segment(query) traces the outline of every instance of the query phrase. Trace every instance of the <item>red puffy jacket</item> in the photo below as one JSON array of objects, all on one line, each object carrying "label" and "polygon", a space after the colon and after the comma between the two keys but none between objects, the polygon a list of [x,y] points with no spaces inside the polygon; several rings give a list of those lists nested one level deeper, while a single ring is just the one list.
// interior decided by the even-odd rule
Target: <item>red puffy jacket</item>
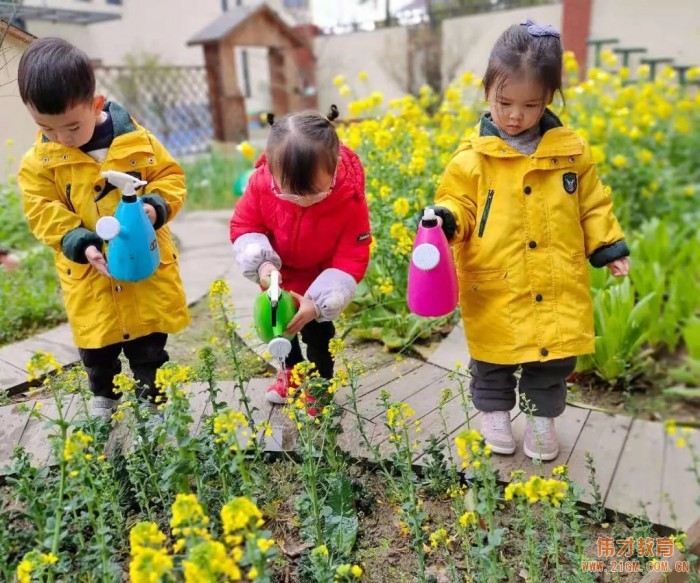
[{"label": "red puffy jacket", "polygon": [[369,262],[371,237],[368,207],[366,202],[364,169],[358,156],[348,148],[341,144],[335,185],[329,196],[316,204],[305,208],[288,201],[281,200],[271,191],[271,174],[264,154],[258,161],[245,192],[236,205],[230,224],[230,236],[232,244],[239,237],[248,233],[265,234],[282,261],[281,271],[284,287],[303,295],[312,283],[325,269],[336,268],[349,274],[359,283],[364,276]]}]

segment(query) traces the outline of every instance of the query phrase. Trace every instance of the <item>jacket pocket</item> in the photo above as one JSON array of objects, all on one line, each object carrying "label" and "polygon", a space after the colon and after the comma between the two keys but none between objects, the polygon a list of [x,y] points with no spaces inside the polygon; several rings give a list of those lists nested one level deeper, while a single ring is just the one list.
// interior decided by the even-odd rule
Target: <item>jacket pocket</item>
[{"label": "jacket pocket", "polygon": [[133,285],[137,296],[136,307],[139,321],[142,325],[155,326],[154,330],[165,321],[182,311],[187,305],[185,292],[181,277],[178,263],[179,253],[168,230],[164,231],[160,230],[157,233],[160,256],[160,264],[152,276]]},{"label": "jacket pocket", "polygon": [[465,323],[465,328],[470,345],[491,352],[511,351],[515,344],[515,338],[511,315],[511,294],[506,270],[490,270],[460,274],[459,280],[460,294],[460,304]]},{"label": "jacket pocket", "polygon": [[97,321],[101,320],[100,315],[105,313],[100,307],[100,303],[94,295],[92,277],[100,274],[91,274],[92,268],[89,264],[79,264],[68,259],[61,253],[56,256],[56,266],[65,304],[67,315],[72,326],[82,328],[93,326]]},{"label": "jacket pocket", "polygon": [[479,238],[483,237],[484,232],[490,211],[495,192],[492,188],[488,192],[478,231],[478,236]]},{"label": "jacket pocket", "polygon": [[568,331],[574,337],[565,339],[574,339],[578,336],[582,336],[588,339],[593,336],[593,311],[590,290],[590,275],[585,253],[575,253],[570,256],[571,258],[566,272],[567,276],[562,280],[562,298],[558,305],[558,309],[561,319],[562,328],[564,332]]},{"label": "jacket pocket", "polygon": [[161,234],[159,230],[157,233],[158,247],[159,245],[160,262],[161,266],[174,263],[179,259],[179,254],[171,235],[169,233],[165,232]]}]

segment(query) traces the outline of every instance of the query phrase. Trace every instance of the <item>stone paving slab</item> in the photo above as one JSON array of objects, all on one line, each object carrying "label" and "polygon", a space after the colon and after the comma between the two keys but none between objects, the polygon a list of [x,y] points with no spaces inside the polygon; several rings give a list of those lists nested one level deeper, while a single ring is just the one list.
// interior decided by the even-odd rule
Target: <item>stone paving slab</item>
[{"label": "stone paving slab", "polygon": [[459,322],[445,339],[443,339],[438,348],[429,357],[427,361],[431,364],[450,370],[455,369],[455,363],[460,362],[463,366],[462,370],[466,372],[470,357],[462,321]]}]

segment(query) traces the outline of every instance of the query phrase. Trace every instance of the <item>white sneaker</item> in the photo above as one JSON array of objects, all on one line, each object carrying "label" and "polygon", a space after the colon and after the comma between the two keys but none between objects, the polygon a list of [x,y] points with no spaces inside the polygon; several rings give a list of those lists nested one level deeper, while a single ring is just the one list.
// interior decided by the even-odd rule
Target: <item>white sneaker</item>
[{"label": "white sneaker", "polygon": [[93,396],[90,401],[89,408],[89,413],[92,418],[99,419],[106,422],[110,422],[112,415],[116,409],[118,401],[114,399],[103,397]]},{"label": "white sneaker", "polygon": [[509,455],[514,453],[516,448],[516,444],[513,436],[510,416],[510,412],[506,411],[495,411],[493,412],[482,412],[480,416],[481,420],[481,432],[487,444],[491,446],[493,452],[498,454]]},{"label": "white sneaker", "polygon": [[550,461],[555,459],[559,455],[558,441],[555,428],[554,418],[534,416],[532,420],[528,419],[524,441],[524,453],[533,460]]}]

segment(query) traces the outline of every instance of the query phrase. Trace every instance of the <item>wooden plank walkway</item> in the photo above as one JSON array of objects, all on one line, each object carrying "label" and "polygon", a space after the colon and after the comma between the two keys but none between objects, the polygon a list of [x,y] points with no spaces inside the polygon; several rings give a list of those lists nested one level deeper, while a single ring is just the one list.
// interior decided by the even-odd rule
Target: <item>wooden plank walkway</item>
[{"label": "wooden plank walkway", "polygon": [[[584,502],[593,501],[584,455],[588,450],[594,458],[598,481],[606,508],[626,514],[638,513],[642,502],[653,522],[670,527],[688,528],[700,515],[700,506],[696,503],[700,490],[692,471],[690,453],[687,448],[677,448],[671,438],[665,435],[662,424],[568,406],[557,422],[561,453],[555,461],[544,463],[541,469],[522,453],[522,440],[526,422],[526,417],[515,408],[511,414],[519,448],[513,456],[494,456],[494,463],[503,482],[510,481],[510,471],[521,469],[528,475],[541,473],[547,477],[555,465],[568,464],[571,477],[584,489]],[[444,435],[443,422],[436,411],[442,388],[448,387],[456,391],[444,368],[412,359],[397,362],[370,346],[362,349],[358,356],[367,363],[372,359],[374,368],[362,379],[358,394],[358,406],[368,434],[385,455],[391,449],[378,400],[381,390],[388,390],[393,401],[403,400],[412,406],[424,432],[413,436],[423,449],[431,434]],[[8,463],[15,445],[25,446],[39,464],[50,463],[50,447],[45,426],[15,405],[0,407],[0,468]],[[266,447],[272,451],[291,451],[295,442],[295,429],[280,407],[270,406],[263,397],[270,379],[253,379],[246,390],[257,410],[257,421],[269,420],[273,427],[273,436]],[[369,456],[360,442],[355,415],[349,410],[347,388],[336,394],[336,399],[345,409],[341,422],[345,430],[338,444],[360,460]],[[198,432],[212,408],[203,385],[192,385],[193,432]],[[454,437],[467,425],[458,395],[447,404],[444,415],[451,447]],[[220,398],[235,408],[239,408],[238,398],[232,382],[222,382]],[[79,397],[67,397],[69,416],[82,416]],[[693,431],[682,436],[700,451],[700,431]],[[479,414],[475,411],[468,416],[471,427],[479,428]],[[56,408],[43,398],[43,411],[50,414]],[[426,461],[419,450],[417,465]],[[673,500],[673,508],[668,507],[667,496]],[[673,513],[678,517],[679,524],[673,524]]]}]

